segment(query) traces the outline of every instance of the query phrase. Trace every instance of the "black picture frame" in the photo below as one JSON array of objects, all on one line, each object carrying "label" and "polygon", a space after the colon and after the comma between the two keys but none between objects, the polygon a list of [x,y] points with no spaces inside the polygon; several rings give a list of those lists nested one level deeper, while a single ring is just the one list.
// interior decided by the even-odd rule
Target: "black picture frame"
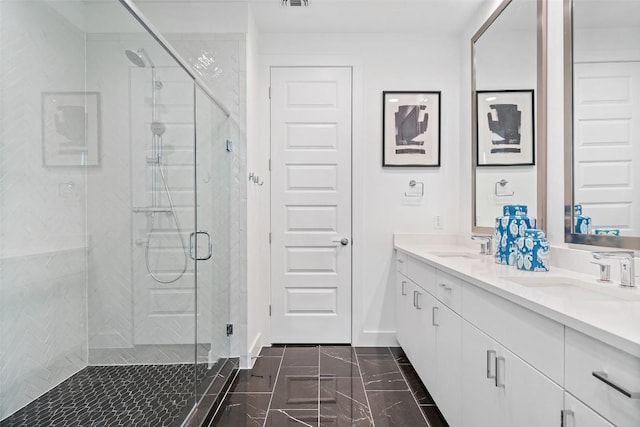
[{"label": "black picture frame", "polygon": [[382,133],[383,137],[382,152],[382,167],[440,167],[441,163],[441,91],[382,91]]},{"label": "black picture frame", "polygon": [[476,91],[476,142],[476,157],[475,162],[478,167],[494,166],[530,166],[535,165],[535,126],[534,89],[524,90],[482,90]]}]

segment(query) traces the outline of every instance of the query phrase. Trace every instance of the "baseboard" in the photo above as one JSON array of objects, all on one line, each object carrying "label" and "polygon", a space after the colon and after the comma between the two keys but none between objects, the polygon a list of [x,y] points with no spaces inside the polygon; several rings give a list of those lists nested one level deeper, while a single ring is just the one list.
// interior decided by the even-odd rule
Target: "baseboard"
[{"label": "baseboard", "polygon": [[250,368],[252,367],[255,360],[258,356],[263,346],[262,335],[261,333],[258,333],[251,344],[249,348],[248,354],[244,361],[241,357],[241,369]]},{"label": "baseboard", "polygon": [[357,335],[354,334],[352,346],[398,346],[396,338],[396,331],[368,331],[366,330]]}]

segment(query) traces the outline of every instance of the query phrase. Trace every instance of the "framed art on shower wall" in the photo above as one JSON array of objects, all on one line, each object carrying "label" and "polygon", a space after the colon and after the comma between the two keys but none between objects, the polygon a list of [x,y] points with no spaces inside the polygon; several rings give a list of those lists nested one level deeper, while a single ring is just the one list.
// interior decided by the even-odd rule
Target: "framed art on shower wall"
[{"label": "framed art on shower wall", "polygon": [[506,166],[535,165],[534,104],[534,90],[499,90],[497,91],[476,91],[477,113],[476,127],[477,133],[477,166]]},{"label": "framed art on shower wall", "polygon": [[99,166],[100,122],[100,94],[96,92],[44,92],[42,96],[42,136],[43,166],[48,167],[72,167]]},{"label": "framed art on shower wall", "polygon": [[383,166],[390,167],[440,167],[440,123],[441,91],[383,91]]}]

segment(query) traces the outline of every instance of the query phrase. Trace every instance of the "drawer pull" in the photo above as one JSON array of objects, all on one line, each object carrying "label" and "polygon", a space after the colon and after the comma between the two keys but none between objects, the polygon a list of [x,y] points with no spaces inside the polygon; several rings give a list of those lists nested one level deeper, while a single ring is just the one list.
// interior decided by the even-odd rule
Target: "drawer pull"
[{"label": "drawer pull", "polygon": [[575,417],[575,415],[574,411],[566,409],[562,410],[561,411],[561,427],[565,427],[567,424],[567,418],[570,417]]},{"label": "drawer pull", "polygon": [[413,304],[414,308],[417,307],[417,301],[416,303],[418,291],[413,291]]},{"label": "drawer pull", "polygon": [[421,305],[420,304],[420,298],[422,294],[419,292],[417,292],[416,299],[416,303],[415,307],[420,310],[422,309]]},{"label": "drawer pull", "polygon": [[[505,388],[505,375],[506,361],[504,357],[496,357],[495,362],[495,386],[501,388]],[[502,374],[500,374],[500,362],[502,362]]]},{"label": "drawer pull", "polygon": [[632,392],[620,385],[615,383],[608,378],[608,374],[604,372],[600,371],[593,371],[592,375],[609,386],[627,397],[633,399],[640,399],[640,392]]},{"label": "drawer pull", "polygon": [[407,283],[406,281],[402,281],[401,286],[401,293],[403,296],[407,295],[405,289],[406,283]]},{"label": "drawer pull", "polygon": [[496,365],[494,365],[496,356],[496,351],[492,350],[487,350],[486,355],[487,353],[487,379],[494,379],[496,375],[495,370],[492,374],[492,370],[491,368]]},{"label": "drawer pull", "polygon": [[437,320],[438,307],[433,307],[432,310],[432,325],[435,326],[439,326],[438,319]]},{"label": "drawer pull", "polygon": [[443,283],[439,285],[441,286],[441,287],[447,291],[452,291],[452,287],[447,285]]}]

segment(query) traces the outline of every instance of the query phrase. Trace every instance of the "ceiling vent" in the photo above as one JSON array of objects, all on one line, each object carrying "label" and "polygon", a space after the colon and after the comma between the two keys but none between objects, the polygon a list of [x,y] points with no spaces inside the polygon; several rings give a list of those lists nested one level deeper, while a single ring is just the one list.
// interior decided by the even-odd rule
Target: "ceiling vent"
[{"label": "ceiling vent", "polygon": [[293,6],[297,7],[304,6],[308,6],[309,0],[281,0],[281,4],[284,6]]}]

